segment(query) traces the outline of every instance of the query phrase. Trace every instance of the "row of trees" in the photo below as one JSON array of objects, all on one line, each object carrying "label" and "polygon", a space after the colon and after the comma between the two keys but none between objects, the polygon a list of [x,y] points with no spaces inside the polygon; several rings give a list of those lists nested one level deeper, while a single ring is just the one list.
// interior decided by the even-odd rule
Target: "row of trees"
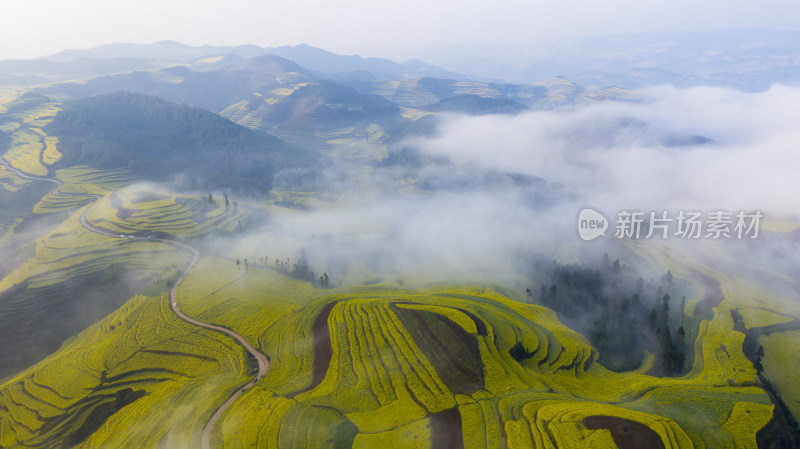
[{"label": "row of trees", "polygon": [[[330,288],[330,280],[326,271],[317,278],[314,272],[309,268],[309,264],[306,255],[305,249],[301,249],[300,257],[293,262],[291,258],[281,259],[274,259],[274,269],[279,272],[297,279],[309,282],[315,287],[325,289]],[[269,257],[265,256],[260,259],[262,265],[269,267]],[[244,257],[243,262],[244,269],[248,271],[248,259]],[[237,268],[241,269],[242,263],[240,259],[236,259]]]},{"label": "row of trees", "polygon": [[[226,210],[229,205],[229,200],[227,194],[228,193],[223,192],[223,197],[226,208]],[[210,192],[208,195],[208,201],[209,203],[213,203],[213,196]]]}]

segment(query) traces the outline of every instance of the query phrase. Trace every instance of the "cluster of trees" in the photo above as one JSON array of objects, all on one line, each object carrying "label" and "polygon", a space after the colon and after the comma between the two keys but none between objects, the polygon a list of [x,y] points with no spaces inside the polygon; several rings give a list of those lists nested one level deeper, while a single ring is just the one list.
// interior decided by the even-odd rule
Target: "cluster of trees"
[{"label": "cluster of trees", "polygon": [[426,109],[437,112],[442,112],[446,111],[459,112],[471,115],[502,114],[515,115],[530,109],[526,106],[510,99],[502,98],[487,98],[472,94],[459,94],[443,99],[434,105],[429,105]]},{"label": "cluster of trees", "polygon": [[530,261],[531,279],[537,281],[539,288],[526,288],[528,298],[556,311],[563,322],[585,336],[600,351],[599,362],[614,371],[625,371],[635,369],[640,366],[647,352],[655,353],[658,361],[652,372],[664,376],[673,376],[682,373],[686,366],[687,355],[686,332],[681,319],[682,313],[670,313],[670,294],[688,292],[688,286],[678,283],[668,271],[659,281],[646,281],[631,267],[623,264],[617,259],[612,262],[606,253],[598,266],[566,265],[540,259]]}]

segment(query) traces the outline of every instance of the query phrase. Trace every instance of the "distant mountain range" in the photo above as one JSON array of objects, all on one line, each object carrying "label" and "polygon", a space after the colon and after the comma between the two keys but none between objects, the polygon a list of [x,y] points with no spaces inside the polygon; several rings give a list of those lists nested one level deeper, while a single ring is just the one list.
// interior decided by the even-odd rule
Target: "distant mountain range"
[{"label": "distant mountain range", "polygon": [[[182,134],[170,134],[172,124],[199,117],[193,107],[209,111],[247,128],[272,135],[259,137],[239,130],[230,142],[248,142],[247,148],[272,148],[252,174],[230,170],[219,180],[232,188],[262,174],[277,175],[265,169],[279,159],[275,167],[290,170],[317,163],[319,155],[357,164],[414,165],[416,155],[403,153],[396,144],[408,136],[432,131],[441,114],[515,114],[531,109],[552,109],[606,101],[639,101],[636,92],[620,87],[591,87],[617,84],[622,86],[670,83],[689,86],[699,84],[730,85],[750,90],[766,89],[772,82],[797,82],[799,77],[800,45],[790,39],[792,32],[707,32],[628,35],[562,43],[535,58],[527,58],[524,51],[498,47],[490,55],[474,50],[460,69],[475,70],[470,78],[420,61],[398,63],[386,59],[339,55],[306,45],[268,49],[251,45],[234,47],[188,46],[170,40],[148,45],[113,44],[86,50],[69,50],[39,61],[0,61],[0,90],[8,99],[25,92],[65,103],[64,111],[52,125],[52,132],[63,137],[62,145],[73,146],[70,155],[84,159],[71,161],[107,168],[119,166],[146,168],[150,179],[164,178],[154,168],[170,171],[172,167],[148,167],[147,155],[126,135],[105,136],[90,125],[107,116],[123,123],[127,119],[114,115],[114,101],[75,102],[88,97],[126,92],[158,97],[183,107],[163,105],[152,98],[109,96],[127,106],[138,105],[144,117],[154,111],[171,111],[163,129],[151,124],[167,142],[183,137],[212,124],[218,135],[229,135],[224,123],[212,120],[215,115],[204,115],[198,126]],[[97,142],[112,142],[117,150],[113,163],[100,160]],[[703,144],[692,136],[666,134],[666,145]],[[189,139],[178,142],[175,161],[184,160],[196,145]],[[71,134],[72,125],[59,128],[70,115],[86,119],[79,128],[83,134]],[[482,81],[496,76],[528,80],[523,82]],[[453,52],[445,63],[453,68],[459,52]],[[544,77],[562,71],[574,77]],[[293,177],[313,178],[313,170]],[[134,159],[124,156],[132,151],[138,155]],[[229,159],[212,163],[225,166]]]},{"label": "distant mountain range", "polygon": [[431,50],[422,57],[450,70],[462,73],[473,79],[496,80],[518,83],[527,83],[560,75],[584,86],[618,86],[630,89],[661,84],[669,84],[681,87],[705,85],[733,87],[745,91],[764,90],[774,83],[796,83],[800,81],[800,31],[748,30],[704,30],[700,31],[669,31],[625,34],[566,40],[540,46],[512,45],[493,45],[480,48],[453,47]]},{"label": "distant mountain range", "polygon": [[[318,58],[315,68],[324,66],[331,71],[362,65],[386,69],[384,75],[395,68],[394,78],[379,79],[375,73],[364,71],[360,77],[353,76],[335,79],[282,56],[267,54],[246,59],[238,54],[230,53],[213,56],[201,55],[200,48],[169,44],[168,48],[186,50],[174,52],[176,57],[191,58],[184,62],[149,59],[129,59],[125,61],[148,61],[142,69],[93,77],[52,82],[33,87],[33,91],[59,101],[75,100],[94,95],[126,91],[161,97],[171,102],[202,108],[219,114],[245,127],[273,134],[290,143],[333,155],[380,160],[387,156],[387,139],[403,137],[406,128],[420,128],[412,122],[431,120],[439,113],[454,112],[471,114],[518,113],[527,109],[545,109],[599,101],[634,98],[631,92],[617,88],[588,90],[564,78],[557,78],[524,85],[432,77],[409,77],[409,72],[399,73],[401,65],[385,60],[373,60],[342,56],[305,46],[284,48],[286,55],[299,50],[301,60]],[[167,54],[163,43],[155,44],[149,56],[163,56]],[[88,59],[78,59],[71,62],[49,62],[53,64],[77,64]],[[142,48],[134,47],[134,56],[143,56]],[[90,49],[90,55],[106,55],[107,49],[99,53]],[[253,50],[245,47],[242,53]]]},{"label": "distant mountain range", "polygon": [[556,77],[563,77],[583,86],[635,88],[663,84],[685,87],[703,85],[726,86],[748,91],[764,90],[774,83],[797,83],[800,79],[800,31],[740,30],[706,30],[702,31],[670,31],[626,34],[567,40],[544,45],[492,45],[484,47],[459,47],[433,48],[419,55],[428,62],[416,59],[400,63],[384,58],[365,58],[355,55],[340,55],[304,44],[271,48],[253,45],[231,46],[190,46],[171,41],[142,44],[115,43],[85,50],[67,50],[43,59],[24,61],[0,61],[0,84],[38,84],[81,77],[88,78],[129,71],[159,69],[176,64],[188,65],[194,70],[213,70],[240,61],[266,55],[280,56],[295,62],[315,76],[346,83],[366,83],[387,80],[399,80],[429,77],[461,81],[476,80],[504,83],[527,84]]},{"label": "distant mountain range", "polygon": [[294,61],[318,76],[340,80],[398,79],[427,76],[466,79],[462,75],[416,60],[399,63],[383,58],[364,58],[356,55],[344,56],[304,44],[271,48],[264,48],[253,45],[231,46],[189,46],[173,41],[162,41],[151,44],[115,43],[84,50],[67,50],[42,59],[26,61],[0,61],[0,74],[19,76],[39,75],[61,78],[66,74],[75,75],[97,76],[122,71],[161,68],[175,63],[190,64],[197,68],[215,69],[219,62],[229,63],[266,55],[275,55]]}]

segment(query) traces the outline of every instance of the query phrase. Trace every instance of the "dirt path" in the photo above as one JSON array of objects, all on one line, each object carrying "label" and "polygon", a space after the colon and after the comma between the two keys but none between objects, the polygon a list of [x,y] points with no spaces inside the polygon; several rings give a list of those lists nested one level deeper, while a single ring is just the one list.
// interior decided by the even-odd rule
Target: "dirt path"
[{"label": "dirt path", "polygon": [[[197,320],[186,315],[178,306],[177,289],[189,272],[199,260],[200,253],[197,249],[180,242],[166,239],[141,237],[116,233],[95,226],[88,222],[87,217],[89,207],[86,207],[80,217],[80,222],[83,227],[92,232],[106,236],[142,241],[152,241],[161,242],[177,248],[186,250],[192,253],[192,258],[190,262],[184,269],[170,291],[170,304],[173,311],[178,317],[187,322],[204,328],[223,333],[235,339],[258,361],[258,371],[255,377],[248,383],[234,392],[214,413],[204,427],[201,436],[201,449],[211,449],[210,438],[211,432],[222,415],[242,393],[251,387],[265,375],[269,368],[269,361],[266,355],[257,350],[241,335],[231,330],[221,326]],[[3,165],[20,177],[29,180],[52,182],[57,185],[50,193],[55,195],[66,196],[70,195],[91,197],[100,200],[101,195],[77,193],[73,194],[65,194],[61,192],[62,182],[57,179],[38,177],[26,174],[15,168],[4,158],[0,156],[0,165]]]}]

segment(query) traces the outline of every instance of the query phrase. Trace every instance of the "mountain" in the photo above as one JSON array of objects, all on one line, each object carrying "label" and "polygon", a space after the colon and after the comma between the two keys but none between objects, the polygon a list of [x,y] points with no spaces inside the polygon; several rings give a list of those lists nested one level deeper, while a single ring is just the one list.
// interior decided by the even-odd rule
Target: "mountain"
[{"label": "mountain", "polygon": [[419,60],[413,60],[403,63],[399,63],[383,58],[363,58],[357,55],[344,56],[304,44],[294,46],[286,46],[266,49],[267,53],[283,57],[294,61],[312,71],[335,80],[372,79],[398,79],[422,77],[426,76],[431,77],[465,79],[462,75],[433,66]]},{"label": "mountain", "polygon": [[[217,70],[193,71],[186,67],[174,67],[153,71],[141,71],[102,77],[79,83],[62,83],[37,89],[41,93],[63,100],[84,98],[93,95],[129,91],[158,96],[172,102],[186,104],[219,113],[232,121],[252,129],[273,133],[295,144],[319,150],[327,148],[330,136],[313,134],[347,128],[356,133],[373,123],[383,127],[402,119],[398,106],[378,95],[358,92],[350,87],[317,77],[308,70],[287,59],[272,55],[265,55],[231,64]],[[348,137],[339,135],[340,139]]]},{"label": "mountain", "polygon": [[264,49],[255,45],[229,46],[190,46],[174,41],[167,40],[148,44],[118,43],[109,44],[84,50],[66,50],[46,58],[47,60],[65,62],[81,59],[112,59],[122,57],[179,62],[188,62],[194,59],[222,54],[234,54],[244,58],[251,58],[265,53]]},{"label": "mountain", "polygon": [[335,79],[399,79],[411,77],[429,76],[465,79],[462,75],[439,68],[418,60],[399,63],[383,58],[363,58],[357,55],[341,55],[305,44],[267,48],[252,45],[232,46],[190,46],[173,41],[161,41],[151,44],[115,43],[84,50],[69,50],[47,57],[48,61],[66,63],[81,60],[131,58],[164,63],[168,62],[186,64],[205,59],[222,57],[226,58],[235,57],[242,59],[249,59],[268,54],[282,57],[294,61],[320,76]]},{"label": "mountain", "polygon": [[185,66],[177,66],[156,70],[141,71],[103,76],[86,81],[62,83],[37,89],[36,91],[57,99],[77,99],[92,95],[122,91],[130,91],[158,96],[177,103],[183,103],[213,111],[218,111],[254,93],[268,92],[278,88],[312,80],[310,72],[291,61],[275,56],[266,55],[246,60],[238,60],[215,70],[194,71]]},{"label": "mountain", "polygon": [[[426,77],[401,79],[333,81],[291,60],[275,55],[264,55],[245,60],[233,54],[194,59],[190,64],[104,76],[91,79],[50,84],[34,89],[38,93],[64,101],[123,91],[128,91],[161,97],[169,101],[206,109],[248,128],[273,134],[290,143],[342,159],[380,161],[388,156],[390,141],[429,126],[416,120],[440,112],[456,112],[472,114],[518,113],[526,109],[550,109],[594,102],[630,98],[630,92],[620,89],[590,90],[563,78],[556,78],[525,85]],[[333,55],[307,47],[304,51],[314,55]],[[355,62],[368,60],[354,58]]]},{"label": "mountain", "polygon": [[252,45],[232,46],[188,46],[171,40],[148,44],[116,43],[85,50],[69,50],[36,61],[0,61],[0,84],[32,84],[70,79],[64,73],[73,73],[72,78],[85,78],[136,70],[150,70],[172,65],[186,65],[197,71],[215,69],[266,54],[280,56],[298,63],[316,76],[346,83],[360,90],[356,85],[391,80],[430,78],[452,79],[458,81],[479,80],[526,85],[540,80],[562,76],[584,86],[617,86],[629,89],[650,85],[671,84],[678,86],[716,85],[732,87],[748,91],[764,90],[774,83],[794,83],[800,79],[800,31],[734,30],[702,30],[638,33],[565,40],[534,46],[491,45],[486,47],[451,47],[429,50],[423,58],[436,64],[416,59],[400,63],[383,58],[365,58],[355,55],[341,55],[304,44],[271,48]]},{"label": "mountain", "polygon": [[14,60],[0,61],[0,87],[4,86],[15,87],[36,85],[76,79],[92,78],[109,74],[127,72],[138,70],[150,70],[162,67],[153,60],[132,58],[118,57],[117,58],[99,59],[82,58],[63,62],[42,59],[32,60]]},{"label": "mountain", "polygon": [[203,109],[172,104],[159,98],[130,93],[116,93],[90,97],[66,103],[53,121],[43,129],[47,134],[58,138],[63,157],[58,166],[88,165],[101,169],[125,168],[132,174],[142,179],[170,182],[184,174],[189,188],[222,189],[266,193],[273,184],[273,178],[282,170],[305,170],[309,176],[313,176],[315,168],[321,161],[318,153],[292,146],[273,136],[247,129]]}]

